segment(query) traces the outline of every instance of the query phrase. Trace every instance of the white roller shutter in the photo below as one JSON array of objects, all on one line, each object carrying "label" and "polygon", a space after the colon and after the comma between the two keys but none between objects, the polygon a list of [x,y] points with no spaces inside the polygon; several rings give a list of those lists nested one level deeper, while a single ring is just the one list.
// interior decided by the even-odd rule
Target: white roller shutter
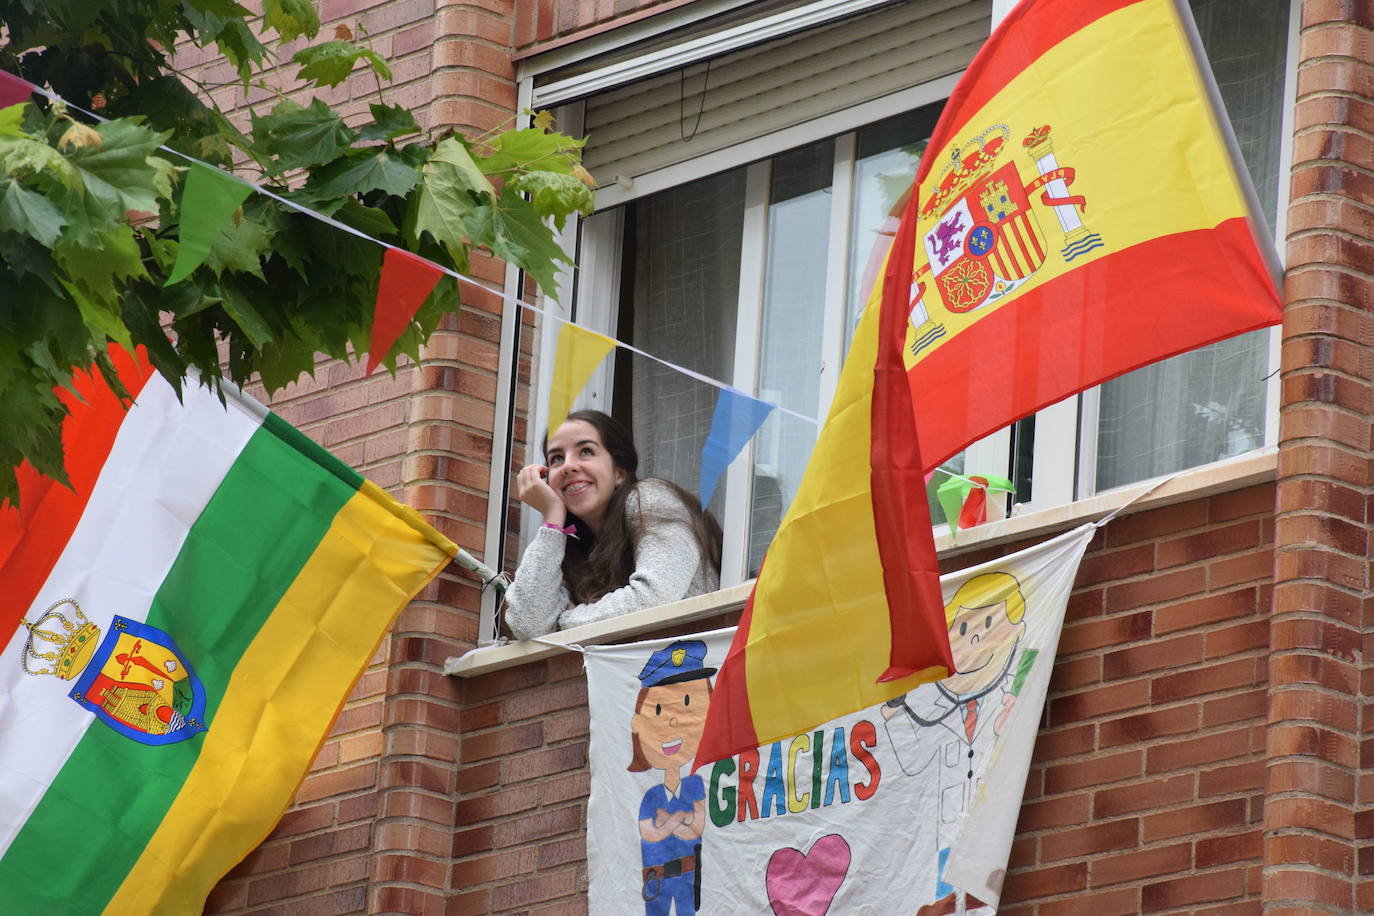
[{"label": "white roller shutter", "polygon": [[704,103],[700,93],[705,64],[687,68],[685,99],[679,70],[587,98],[584,129],[589,141],[584,152],[584,163],[604,187],[619,178],[631,179],[943,77],[964,69],[989,33],[991,0],[912,0],[712,59]]}]

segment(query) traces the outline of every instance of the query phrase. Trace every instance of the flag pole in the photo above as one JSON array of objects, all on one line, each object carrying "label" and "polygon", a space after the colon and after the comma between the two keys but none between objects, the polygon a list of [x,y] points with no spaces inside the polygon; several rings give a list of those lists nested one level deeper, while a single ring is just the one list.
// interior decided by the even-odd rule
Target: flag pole
[{"label": "flag pole", "polygon": [[1208,60],[1204,46],[1189,4],[1184,0],[1173,0],[1173,5],[1192,52],[1202,84],[1210,101],[1213,120],[1222,138],[1235,170],[1250,213],[1249,223],[1256,245],[1271,273],[1276,289],[1282,289],[1284,267],[1276,248],[1272,229],[1268,223],[1230,121],[1225,115],[1226,108]]}]

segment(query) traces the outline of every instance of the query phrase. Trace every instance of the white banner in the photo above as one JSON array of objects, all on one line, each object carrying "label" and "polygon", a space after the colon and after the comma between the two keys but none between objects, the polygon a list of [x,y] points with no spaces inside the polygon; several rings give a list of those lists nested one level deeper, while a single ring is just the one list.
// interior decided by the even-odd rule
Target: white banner
[{"label": "white banner", "polygon": [[941,578],[957,673],[886,703],[826,723],[809,732],[691,770],[711,694],[712,676],[728,648],[733,630],[585,650],[591,722],[588,851],[590,913],[656,915],[771,913],[781,916],[918,913],[995,912],[1069,592],[1093,528],[1085,526],[1025,551]]}]

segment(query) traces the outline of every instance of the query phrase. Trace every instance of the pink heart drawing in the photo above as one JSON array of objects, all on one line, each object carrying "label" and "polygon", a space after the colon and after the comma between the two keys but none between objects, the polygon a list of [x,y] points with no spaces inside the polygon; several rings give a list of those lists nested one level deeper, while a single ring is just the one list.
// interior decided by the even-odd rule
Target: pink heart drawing
[{"label": "pink heart drawing", "polygon": [[769,901],[776,916],[825,916],[845,878],[851,861],[851,850],[844,838],[837,834],[829,834],[815,841],[807,855],[792,847],[781,848],[771,855],[766,871],[766,887]]}]

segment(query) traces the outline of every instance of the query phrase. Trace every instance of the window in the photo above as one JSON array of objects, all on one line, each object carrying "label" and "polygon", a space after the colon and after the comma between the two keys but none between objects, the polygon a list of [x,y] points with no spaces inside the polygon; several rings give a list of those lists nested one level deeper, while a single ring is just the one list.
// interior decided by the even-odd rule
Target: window
[{"label": "window", "polygon": [[[706,148],[696,160],[639,137],[634,155],[653,163],[644,192],[613,190],[613,203],[579,225],[577,315],[646,351],[807,416],[823,419],[850,336],[949,84],[933,77],[917,91],[896,92],[811,121],[811,135],[771,123],[767,136]],[[974,445],[949,463],[952,470],[1012,477],[1024,510],[1044,508],[1122,485],[1246,452],[1275,440],[1274,385],[1266,381],[1276,356],[1275,335],[1263,330],[1151,366],[1039,413]],[[1243,151],[1271,225],[1279,213],[1286,93],[1291,93],[1291,71],[1282,64],[1292,35],[1290,0],[1193,0],[1192,4]],[[668,478],[696,492],[700,452],[710,425],[717,391],[701,381],[622,350],[591,395],[633,425],[645,473]],[[727,533],[722,585],[751,577],[797,488],[818,427],[776,410],[723,481],[711,505]],[[611,151],[598,154],[615,169],[634,158]],[[779,135],[799,137],[791,147],[767,148]],[[847,121],[849,126],[827,132],[818,127]],[[631,110],[624,117],[644,120],[644,111]]]}]

